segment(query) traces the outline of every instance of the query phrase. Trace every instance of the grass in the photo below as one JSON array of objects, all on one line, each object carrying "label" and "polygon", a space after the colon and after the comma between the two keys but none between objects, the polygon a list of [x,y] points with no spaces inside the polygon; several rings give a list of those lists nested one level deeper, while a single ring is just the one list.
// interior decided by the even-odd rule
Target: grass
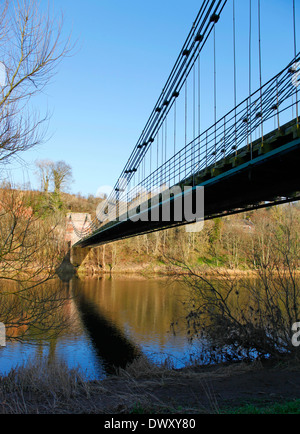
[{"label": "grass", "polygon": [[183,414],[210,413],[211,409],[195,404],[191,405],[188,401],[181,403],[182,393],[177,393],[176,399],[170,395],[170,389],[179,387],[199,376],[188,369],[184,373],[175,371],[168,366],[158,366],[154,365],[144,358],[136,359],[127,369],[121,369],[114,375],[98,381],[90,381],[77,369],[69,369],[65,363],[54,363],[50,364],[45,360],[33,360],[26,364],[10,371],[7,376],[0,378],[0,414],[80,414],[84,413],[105,414]]},{"label": "grass", "polygon": [[203,265],[213,267],[218,267],[223,266],[228,264],[228,261],[225,255],[221,256],[207,257],[198,257],[197,261],[199,265]]},{"label": "grass", "polygon": [[254,404],[250,404],[234,409],[229,409],[221,411],[221,413],[226,414],[300,414],[300,400],[292,400],[294,401],[289,401],[281,403],[272,404],[259,406]]},{"label": "grass", "polygon": [[300,400],[274,403],[263,401],[257,401],[258,396],[252,398],[251,404],[246,403],[238,407],[224,408],[215,392],[212,379],[220,383],[224,379],[251,373],[264,368],[254,364],[237,364],[218,368],[213,371],[189,367],[179,371],[174,370],[169,366],[158,366],[151,364],[147,359],[141,358],[136,360],[125,369],[121,369],[114,375],[100,381],[90,381],[77,369],[70,369],[63,363],[55,363],[49,364],[47,360],[33,360],[27,364],[11,371],[7,376],[0,378],[0,414],[79,414],[83,413],[106,414],[281,414],[300,414]]},{"label": "grass", "polygon": [[[154,386],[162,386],[168,370],[162,367],[155,367],[145,360],[138,360],[126,369],[120,370],[116,375],[103,380],[95,381],[90,381],[77,369],[69,369],[65,363],[49,363],[43,360],[33,360],[24,365],[10,371],[8,375],[0,378],[0,414],[80,414],[84,413],[105,414],[116,414],[120,413],[133,414],[150,414],[173,413],[179,412],[171,404],[162,402],[149,390]],[[138,380],[141,375],[145,376],[143,380]],[[185,412],[190,410],[186,408]]]},{"label": "grass", "polygon": [[0,414],[16,414],[49,413],[61,412],[67,412],[71,410],[79,411],[82,404],[83,398],[88,398],[93,391],[93,385],[89,383],[79,371],[75,369],[69,370],[67,366],[63,363],[48,364],[46,360],[40,361],[31,361],[25,366],[21,366],[16,369],[12,369],[7,376],[0,378]]}]

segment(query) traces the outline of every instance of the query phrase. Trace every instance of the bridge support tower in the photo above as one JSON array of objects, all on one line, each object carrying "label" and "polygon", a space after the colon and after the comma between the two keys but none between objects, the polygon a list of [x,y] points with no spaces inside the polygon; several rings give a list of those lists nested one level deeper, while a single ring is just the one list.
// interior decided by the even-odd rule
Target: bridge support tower
[{"label": "bridge support tower", "polygon": [[66,224],[65,241],[67,245],[67,253],[61,264],[56,271],[58,276],[63,280],[69,281],[76,273],[77,269],[80,267],[84,260],[90,252],[90,248],[88,247],[83,248],[79,247],[73,247],[76,242],[80,239],[76,233],[74,228],[78,229],[79,233],[83,227],[91,222],[91,215],[84,213],[69,213],[66,217]]}]

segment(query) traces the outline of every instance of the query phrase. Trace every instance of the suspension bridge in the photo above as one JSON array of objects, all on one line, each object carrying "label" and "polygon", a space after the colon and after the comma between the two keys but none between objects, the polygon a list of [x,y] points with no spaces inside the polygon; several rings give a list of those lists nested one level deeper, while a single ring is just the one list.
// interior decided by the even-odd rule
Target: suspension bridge
[{"label": "suspension bridge", "polygon": [[[276,45],[274,41],[274,55],[289,59],[263,83],[262,30],[265,26],[260,0],[250,0],[239,2],[232,0],[204,0],[181,51],[145,126],[109,197],[100,204],[94,217],[85,219],[80,226],[71,221],[78,240],[74,247],[91,247],[128,237],[202,220],[298,200],[300,196],[299,165],[300,147],[299,108],[300,55],[297,51],[296,7],[295,0],[287,0],[285,7],[290,9],[289,22],[283,23],[282,29],[291,29],[290,45],[285,47],[284,53],[275,53]],[[225,80],[225,73],[221,72],[224,85],[218,88],[218,54],[225,56],[218,43],[224,36],[218,29],[224,14],[227,21],[221,27],[232,35],[231,47],[226,46],[232,57],[230,79],[231,91]],[[239,56],[237,35],[238,29],[237,9],[238,5],[244,9],[243,28],[245,36],[238,35],[245,41],[243,67],[248,72],[241,77],[237,72]],[[231,99],[233,108],[218,117],[220,101]],[[246,97],[239,103],[237,99],[241,81],[245,81]],[[200,219],[195,209],[199,191],[204,204]],[[190,217],[186,217],[186,203],[190,208]],[[273,39],[278,29],[268,36]]]}]

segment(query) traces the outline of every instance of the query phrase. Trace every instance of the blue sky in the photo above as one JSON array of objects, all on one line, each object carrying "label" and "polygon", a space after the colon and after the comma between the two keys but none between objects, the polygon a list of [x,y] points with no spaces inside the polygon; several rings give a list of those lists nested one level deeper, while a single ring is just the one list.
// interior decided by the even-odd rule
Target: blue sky
[{"label": "blue sky", "polygon": [[[113,186],[134,147],[171,70],[201,5],[201,1],[163,0],[140,1],[132,0],[85,0],[53,0],[55,12],[63,11],[64,17],[64,32],[66,36],[71,30],[73,40],[78,40],[73,56],[64,60],[44,94],[36,99],[36,104],[41,112],[47,107],[52,113],[48,131],[49,139],[46,143],[25,153],[22,157],[26,164],[21,167],[15,163],[10,166],[11,176],[15,182],[30,182],[34,188],[39,187],[34,172],[34,160],[39,159],[63,160],[72,166],[74,181],[70,188],[73,193],[95,194],[100,186],[109,185]],[[292,57],[292,0],[261,0],[263,28],[263,80],[269,79],[289,62]],[[232,70],[232,59],[226,55],[226,48],[230,52],[232,44],[232,0],[229,0],[217,28],[218,76],[218,115],[224,114],[224,110],[233,108],[232,92],[221,79]],[[237,17],[238,101],[244,98],[248,81],[247,72],[248,0],[236,0]],[[300,18],[300,0],[296,1],[298,23]],[[253,8],[257,7],[257,1],[253,0]],[[254,28],[256,16],[253,11]],[[253,84],[257,78],[254,72]],[[47,1],[41,0],[42,7]]]}]

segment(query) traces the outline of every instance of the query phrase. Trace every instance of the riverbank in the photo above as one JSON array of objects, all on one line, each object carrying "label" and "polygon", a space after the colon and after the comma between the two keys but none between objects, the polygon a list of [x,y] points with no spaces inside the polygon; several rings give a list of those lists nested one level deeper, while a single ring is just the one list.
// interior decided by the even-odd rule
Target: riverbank
[{"label": "riverbank", "polygon": [[[104,270],[98,267],[94,267],[87,261],[78,269],[76,274],[83,279],[90,278],[95,278],[111,276],[119,277],[120,276],[124,277],[127,276],[139,278],[152,278],[174,276],[183,276],[189,274],[186,268],[167,264],[133,264],[120,265],[111,270],[106,269]],[[209,276],[215,277],[220,276],[241,277],[254,277],[258,274],[252,269],[243,269],[220,267],[202,266],[198,266],[197,271],[201,273],[201,275],[208,277]],[[190,264],[191,269],[195,268],[194,264]]]},{"label": "riverbank", "polygon": [[117,375],[109,377],[101,381],[86,381],[78,371],[67,369],[64,364],[51,366],[44,363],[39,363],[19,368],[0,380],[0,414],[36,414],[40,413],[53,414],[91,414],[214,414],[248,412],[252,413],[267,408],[272,412],[272,408],[277,412],[284,408],[286,412],[300,413],[300,363],[277,364],[256,362],[251,364],[240,363],[226,366],[190,367],[179,370],[172,370],[151,365],[145,360],[140,359],[124,370],[120,370]]}]

